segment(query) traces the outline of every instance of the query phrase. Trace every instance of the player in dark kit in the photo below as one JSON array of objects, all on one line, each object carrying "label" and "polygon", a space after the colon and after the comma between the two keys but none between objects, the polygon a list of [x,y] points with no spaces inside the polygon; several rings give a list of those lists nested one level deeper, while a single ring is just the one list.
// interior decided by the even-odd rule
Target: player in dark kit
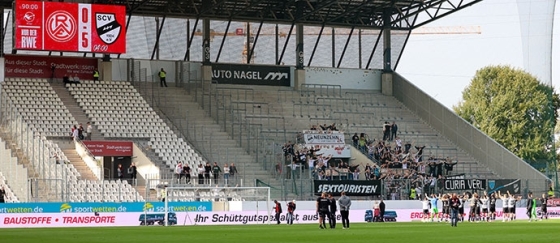
[{"label": "player in dark kit", "polygon": [[548,220],[548,216],[547,207],[548,198],[546,194],[543,193],[542,196],[541,200],[540,198],[541,208],[541,217],[540,219],[542,222],[543,218]]},{"label": "player in dark kit", "polygon": [[494,193],[493,192],[490,196],[489,203],[489,221],[494,221],[496,218],[496,198]]},{"label": "player in dark kit", "polygon": [[464,195],[460,195],[459,197],[458,195],[459,202],[460,202],[458,210],[458,218],[462,223],[464,220],[464,204],[465,202]]},{"label": "player in dark kit", "polygon": [[448,221],[450,217],[451,212],[450,205],[450,196],[448,195],[443,195],[441,200],[442,202],[443,209],[443,213],[442,217],[443,217],[445,221]]},{"label": "player in dark kit", "polygon": [[329,202],[329,212],[328,216],[330,228],[333,229],[335,228],[336,224],[336,220],[337,202],[335,198],[329,192],[328,196]]},{"label": "player in dark kit", "polygon": [[316,199],[316,211],[319,216],[319,228],[322,229],[326,229],[325,220],[325,216],[329,214],[329,209],[330,201],[327,197],[327,193],[322,193],[320,197]]}]

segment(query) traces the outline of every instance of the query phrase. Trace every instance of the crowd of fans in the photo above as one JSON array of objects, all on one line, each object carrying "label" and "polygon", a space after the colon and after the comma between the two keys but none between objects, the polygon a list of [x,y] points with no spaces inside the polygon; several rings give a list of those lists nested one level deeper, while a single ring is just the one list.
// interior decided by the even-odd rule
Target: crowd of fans
[{"label": "crowd of fans", "polygon": [[[409,199],[411,189],[422,192],[435,193],[438,188],[442,188],[443,178],[453,173],[453,169],[457,162],[449,157],[438,156],[424,153],[425,146],[402,140],[398,135],[398,125],[394,123],[385,122],[383,126],[383,140],[370,139],[366,133],[355,133],[351,138],[351,144],[370,159],[373,163],[349,165],[348,159],[337,159],[329,155],[316,153],[323,147],[335,145],[296,145],[290,141],[282,147],[288,173],[282,173],[283,167],[280,163],[276,166],[277,173],[286,175],[286,178],[303,178],[307,175],[311,178],[317,180],[384,180],[385,190],[389,199],[404,199],[403,195]],[[310,131],[320,133],[330,133],[338,131],[335,124],[327,125],[312,125]],[[298,137],[298,143],[303,138],[301,133]],[[306,169],[310,172],[305,173]]]}]

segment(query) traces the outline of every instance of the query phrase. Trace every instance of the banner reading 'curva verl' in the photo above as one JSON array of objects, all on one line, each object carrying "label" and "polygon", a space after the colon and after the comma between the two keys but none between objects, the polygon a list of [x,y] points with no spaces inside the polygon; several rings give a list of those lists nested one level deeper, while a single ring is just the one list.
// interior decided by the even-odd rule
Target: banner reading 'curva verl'
[{"label": "banner reading 'curva verl'", "polygon": [[26,1],[18,0],[15,4],[14,30],[15,42],[14,40],[15,49],[28,50],[61,51],[107,53],[121,54],[126,52],[126,11],[125,6],[115,5],[89,4],[56,2]]}]

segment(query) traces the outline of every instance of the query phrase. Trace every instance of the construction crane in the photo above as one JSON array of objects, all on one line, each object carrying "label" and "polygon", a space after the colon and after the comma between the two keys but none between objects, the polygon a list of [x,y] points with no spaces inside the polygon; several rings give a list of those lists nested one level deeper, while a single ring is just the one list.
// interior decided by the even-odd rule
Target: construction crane
[{"label": "construction crane", "polygon": [[[473,35],[482,34],[481,27],[479,26],[439,26],[431,27],[423,26],[412,30],[411,35]],[[213,41],[215,36],[231,36],[246,37],[246,25],[245,28],[238,28],[233,31],[227,33],[221,32],[217,32],[212,29],[210,31],[210,41]],[[349,35],[352,29],[340,28],[335,29],[331,28],[324,28],[322,34],[323,35],[332,35],[334,30],[336,35]],[[321,27],[307,26],[305,29],[304,35],[319,35],[321,32]],[[243,63],[246,63],[248,52],[247,47],[252,49],[252,38],[250,38],[250,43],[248,46],[246,40],[243,45],[244,47],[241,54]],[[279,26],[278,35],[281,38],[286,38],[289,31],[289,26]],[[262,28],[259,35],[276,35],[276,28]],[[363,29],[361,30],[361,35],[379,35],[379,30]],[[409,31],[397,31],[390,33],[394,35],[407,35]],[[202,32],[198,29],[194,36],[202,36]],[[253,53],[251,59],[253,63],[257,53]],[[252,35],[257,31],[252,31]],[[353,34],[357,36],[357,32]]]}]

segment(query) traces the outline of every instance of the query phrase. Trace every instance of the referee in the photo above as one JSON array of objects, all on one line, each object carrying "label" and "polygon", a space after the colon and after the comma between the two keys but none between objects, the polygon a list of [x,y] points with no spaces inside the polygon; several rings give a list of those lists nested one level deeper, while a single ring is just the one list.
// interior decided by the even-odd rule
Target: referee
[{"label": "referee", "polygon": [[342,192],[338,202],[340,208],[340,212],[342,220],[343,229],[348,229],[349,227],[349,211],[351,204],[351,200],[348,196],[347,197],[345,192]]},{"label": "referee", "polygon": [[319,228],[322,229],[326,229],[325,220],[325,215],[326,217],[329,213],[329,209],[330,201],[327,197],[327,194],[323,192],[320,197],[317,198],[316,203],[316,211],[319,216]]}]

